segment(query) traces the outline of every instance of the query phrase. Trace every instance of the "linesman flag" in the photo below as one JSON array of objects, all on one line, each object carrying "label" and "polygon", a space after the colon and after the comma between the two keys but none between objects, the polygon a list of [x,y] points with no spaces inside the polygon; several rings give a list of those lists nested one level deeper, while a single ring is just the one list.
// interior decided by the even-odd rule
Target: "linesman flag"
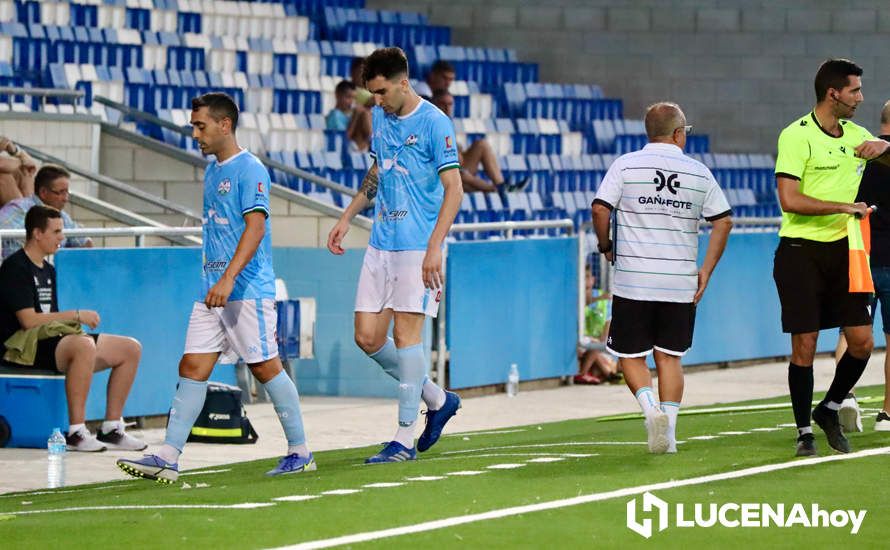
[{"label": "linesman flag", "polygon": [[875,292],[874,285],[870,270],[870,226],[869,215],[876,207],[870,207],[867,211],[865,216],[861,218],[850,216],[847,223],[849,250],[849,293]]}]

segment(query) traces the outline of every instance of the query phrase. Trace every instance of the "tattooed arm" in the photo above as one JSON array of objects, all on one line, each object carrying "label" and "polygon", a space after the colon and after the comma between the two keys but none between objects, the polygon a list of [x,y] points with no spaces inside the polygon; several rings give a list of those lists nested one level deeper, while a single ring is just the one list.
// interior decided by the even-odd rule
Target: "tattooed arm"
[{"label": "tattooed arm", "polygon": [[327,244],[328,249],[334,254],[339,255],[343,254],[344,250],[341,245],[342,241],[349,229],[349,224],[354,217],[369,206],[372,200],[376,197],[379,181],[379,174],[377,164],[375,160],[364,179],[358,193],[355,196],[338,221],[329,233]]}]

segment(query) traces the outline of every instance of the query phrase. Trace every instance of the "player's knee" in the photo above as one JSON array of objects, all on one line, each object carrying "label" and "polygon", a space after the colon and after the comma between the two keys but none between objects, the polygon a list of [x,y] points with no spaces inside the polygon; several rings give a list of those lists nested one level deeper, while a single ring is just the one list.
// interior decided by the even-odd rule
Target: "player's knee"
[{"label": "player's knee", "polygon": [[872,334],[869,333],[865,336],[856,340],[848,338],[848,351],[853,356],[860,359],[864,359],[870,356],[874,346],[874,342]]},{"label": "player's knee", "polygon": [[83,335],[81,336],[77,336],[75,341],[73,343],[73,349],[75,354],[80,355],[85,355],[94,356],[96,352],[96,343],[92,336]]},{"label": "player's knee", "polygon": [[184,356],[180,362],[179,367],[179,377],[200,381],[206,379],[206,376],[199,364],[189,359],[188,356]]},{"label": "player's knee", "polygon": [[378,341],[375,335],[371,333],[355,332],[355,341],[358,347],[363,350],[367,354],[371,354],[376,352],[383,346],[384,342]]}]

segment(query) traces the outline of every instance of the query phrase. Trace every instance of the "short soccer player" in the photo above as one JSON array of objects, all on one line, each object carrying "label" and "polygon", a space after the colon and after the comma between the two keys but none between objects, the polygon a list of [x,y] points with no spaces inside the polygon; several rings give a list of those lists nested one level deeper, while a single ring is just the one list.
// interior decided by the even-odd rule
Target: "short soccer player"
[{"label": "short soccer player", "polygon": [[[798,432],[796,456],[811,456],[817,454],[810,418],[825,432],[829,445],[838,452],[849,453],[850,447],[839,421],[838,410],[864,371],[873,347],[869,293],[849,293],[849,251],[846,224],[850,216],[863,217],[869,205],[855,200],[867,159],[876,159],[887,164],[889,143],[874,137],[865,129],[850,121],[862,100],[862,69],[847,59],[830,59],[820,65],[814,84],[817,103],[812,111],[792,122],[780,133],[775,171],[782,214],[779,244],[775,254],[773,275],[781,303],[783,332],[791,334],[792,354],[788,370],[789,391]],[[838,361],[834,378],[825,397],[811,413],[814,381],[812,369],[819,329],[842,327],[849,348]]]},{"label": "short soccer player", "polygon": [[288,444],[287,454],[268,475],[288,474],[317,469],[314,459],[306,444],[298,393],[294,383],[282,368],[275,339],[276,315],[270,220],[270,177],[268,171],[254,155],[238,146],[235,133],[238,119],[238,107],[230,97],[222,93],[208,93],[193,100],[191,121],[194,136],[203,154],[217,157],[205,168],[203,212],[203,293],[193,306],[183,356],[179,365],[179,382],[170,412],[165,441],[159,451],[140,460],[118,459],[117,465],[130,475],[170,483],[178,478],[178,461],[190,431],[204,404],[208,378],[221,354],[240,356],[268,392],[285,432]]},{"label": "short soccer player", "polygon": [[[423,452],[437,442],[444,426],[461,405],[456,393],[445,391],[426,377],[428,361],[423,352],[422,330],[426,316],[436,317],[443,283],[442,248],[449,229],[460,207],[462,191],[454,130],[451,121],[437,108],[417,95],[409,84],[407,58],[400,48],[385,48],[374,51],[365,61],[363,78],[375,101],[371,153],[374,161],[358,193],[329,234],[327,246],[333,254],[343,254],[342,241],[354,216],[369,206],[376,197],[374,223],[359,280],[355,308],[355,343],[399,383],[398,429],[393,439],[378,453],[368,458],[367,463],[397,462],[416,459],[416,451]],[[426,426],[415,447],[414,437],[420,399],[427,405]],[[387,338],[390,321],[394,321],[393,338]]]}]

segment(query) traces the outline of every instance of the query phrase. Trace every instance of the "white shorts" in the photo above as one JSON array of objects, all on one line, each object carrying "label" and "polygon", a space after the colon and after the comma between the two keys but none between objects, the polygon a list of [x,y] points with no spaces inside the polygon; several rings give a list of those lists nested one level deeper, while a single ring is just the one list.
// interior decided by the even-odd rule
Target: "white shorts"
[{"label": "white shorts", "polygon": [[395,311],[423,313],[436,318],[441,297],[441,290],[427,289],[424,285],[422,275],[422,267],[425,251],[384,251],[369,246],[366,251],[358,283],[355,306],[355,311],[378,313],[385,309],[391,309]]},{"label": "white shorts", "polygon": [[259,363],[278,356],[278,349],[275,336],[277,323],[277,310],[273,299],[229,301],[223,308],[208,308],[201,302],[195,303],[190,317],[185,346],[185,353],[210,353],[219,352],[223,354],[220,363],[234,363],[239,356],[247,364]]}]

